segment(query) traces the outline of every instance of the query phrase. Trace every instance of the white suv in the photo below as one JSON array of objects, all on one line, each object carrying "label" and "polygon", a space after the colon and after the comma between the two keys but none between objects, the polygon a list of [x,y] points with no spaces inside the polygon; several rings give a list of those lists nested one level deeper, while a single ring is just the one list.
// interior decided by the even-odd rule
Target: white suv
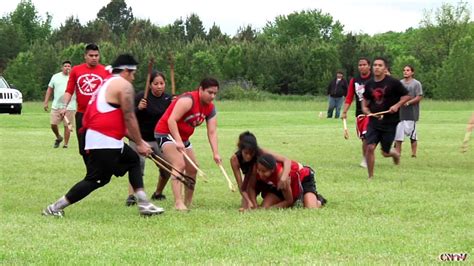
[{"label": "white suv", "polygon": [[21,114],[22,106],[22,94],[18,89],[12,88],[4,78],[0,75],[0,113]]}]

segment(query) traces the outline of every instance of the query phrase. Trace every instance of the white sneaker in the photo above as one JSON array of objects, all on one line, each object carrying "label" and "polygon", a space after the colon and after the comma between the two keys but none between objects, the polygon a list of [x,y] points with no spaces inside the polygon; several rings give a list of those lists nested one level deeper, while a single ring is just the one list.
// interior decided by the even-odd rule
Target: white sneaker
[{"label": "white sneaker", "polygon": [[358,165],[363,168],[367,168],[367,162],[365,158],[363,159],[362,160],[360,164]]},{"label": "white sneaker", "polygon": [[139,201],[137,205],[138,205],[139,211],[141,215],[150,216],[160,214],[164,212],[164,209],[156,206],[150,202],[146,201]]}]

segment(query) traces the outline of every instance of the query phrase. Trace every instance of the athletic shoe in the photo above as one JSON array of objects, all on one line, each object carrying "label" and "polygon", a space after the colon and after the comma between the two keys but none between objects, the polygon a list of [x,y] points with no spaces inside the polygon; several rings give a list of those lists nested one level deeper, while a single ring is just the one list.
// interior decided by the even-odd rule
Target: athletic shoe
[{"label": "athletic shoe", "polygon": [[63,210],[55,210],[52,208],[52,204],[50,205],[49,205],[42,211],[42,215],[47,216],[61,217],[61,218],[65,216],[65,214]]},{"label": "athletic shoe", "polygon": [[320,201],[322,206],[324,206],[327,202],[327,201],[321,194],[317,193],[316,196],[319,201]]},{"label": "athletic shoe", "polygon": [[139,201],[138,204],[139,211],[141,215],[148,216],[150,216],[160,214],[164,212],[164,209],[156,206],[150,202],[146,201]]},{"label": "athletic shoe", "polygon": [[362,160],[360,164],[358,165],[363,168],[367,168],[367,162],[365,158],[363,159]]},{"label": "athletic shoe", "polygon": [[133,195],[129,195],[126,200],[126,206],[131,206],[137,204],[137,200],[135,196],[132,194]]},{"label": "athletic shoe", "polygon": [[63,148],[68,148],[68,145],[64,145]]},{"label": "athletic shoe", "polygon": [[58,136],[60,137],[56,139],[54,143],[54,147],[53,145],[54,148],[58,148],[60,144],[63,140],[63,137],[62,136]]},{"label": "athletic shoe", "polygon": [[160,201],[162,200],[166,200],[166,196],[160,193],[161,194],[156,194],[158,193],[154,192],[151,197],[152,200],[156,200]]}]

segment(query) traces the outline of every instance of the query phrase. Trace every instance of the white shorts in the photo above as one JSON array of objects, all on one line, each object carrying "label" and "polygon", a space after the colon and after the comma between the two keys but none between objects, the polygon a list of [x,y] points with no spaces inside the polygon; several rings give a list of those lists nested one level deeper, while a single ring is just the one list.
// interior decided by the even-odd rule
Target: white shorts
[{"label": "white shorts", "polygon": [[396,141],[402,141],[403,143],[405,136],[409,137],[411,141],[416,141],[418,140],[417,136],[416,127],[416,121],[407,120],[403,120],[398,123],[396,131],[395,140]]}]

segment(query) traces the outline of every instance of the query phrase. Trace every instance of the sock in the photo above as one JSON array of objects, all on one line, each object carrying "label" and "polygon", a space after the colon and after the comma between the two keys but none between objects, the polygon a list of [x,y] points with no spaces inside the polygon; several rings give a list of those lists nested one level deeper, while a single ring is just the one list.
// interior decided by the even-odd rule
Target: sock
[{"label": "sock", "polygon": [[65,208],[70,205],[70,204],[65,197],[64,195],[63,197],[62,197],[55,202],[52,207],[55,210],[61,210]]},{"label": "sock", "polygon": [[142,190],[138,190],[140,191],[136,191],[135,194],[135,195],[139,202],[140,201],[147,201],[146,193]]}]

